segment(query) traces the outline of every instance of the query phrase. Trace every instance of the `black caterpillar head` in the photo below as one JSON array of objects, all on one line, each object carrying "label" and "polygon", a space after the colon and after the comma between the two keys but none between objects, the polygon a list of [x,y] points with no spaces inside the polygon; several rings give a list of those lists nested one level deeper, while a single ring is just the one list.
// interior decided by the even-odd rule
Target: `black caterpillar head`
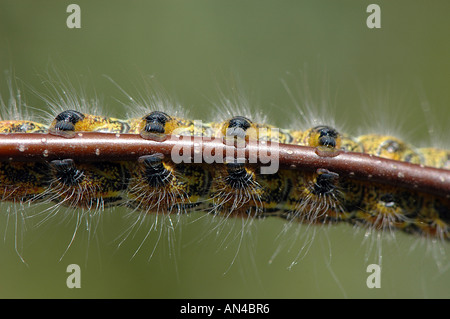
[{"label": "black caterpillar head", "polygon": [[248,119],[244,117],[240,116],[236,116],[229,120],[226,133],[227,136],[237,136],[243,138],[245,138],[246,134],[246,130],[251,127],[252,122]]},{"label": "black caterpillar head", "polygon": [[82,170],[77,169],[75,164],[72,159],[65,159],[61,160],[54,160],[49,163],[53,167],[54,176],[58,181],[67,186],[74,186],[79,184],[83,180],[85,176]]},{"label": "black caterpillar head", "polygon": [[144,127],[144,131],[150,133],[165,133],[165,124],[169,121],[171,120],[170,116],[163,112],[158,111],[154,111],[144,117],[144,119],[146,122]]},{"label": "black caterpillar head", "polygon": [[327,126],[318,126],[313,129],[319,134],[319,145],[329,147],[336,147],[336,139],[338,138],[339,134],[334,128]]},{"label": "black caterpillar head", "polygon": [[312,193],[316,195],[323,195],[332,194],[335,190],[337,187],[337,183],[339,176],[338,174],[324,169],[319,169],[318,172],[319,173],[316,179],[312,189]]},{"label": "black caterpillar head", "polygon": [[241,189],[245,188],[250,184],[252,179],[252,175],[247,172],[243,163],[227,163],[226,167],[228,174],[225,179],[226,182],[232,187],[236,189]]},{"label": "black caterpillar head", "polygon": [[156,154],[152,155],[142,156],[137,160],[143,165],[143,177],[148,184],[152,187],[160,187],[165,185],[170,182],[171,172],[165,168],[162,159],[162,154]]},{"label": "black caterpillar head", "polygon": [[55,117],[56,122],[55,126],[55,130],[60,131],[74,131],[75,129],[75,124],[86,117],[80,112],[72,110],[68,110],[60,113]]}]

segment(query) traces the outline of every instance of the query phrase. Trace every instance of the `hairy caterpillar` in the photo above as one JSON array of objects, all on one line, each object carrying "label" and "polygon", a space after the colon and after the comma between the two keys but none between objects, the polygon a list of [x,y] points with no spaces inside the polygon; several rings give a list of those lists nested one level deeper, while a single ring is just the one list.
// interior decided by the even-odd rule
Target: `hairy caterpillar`
[{"label": "hairy caterpillar", "polygon": [[[157,153],[139,157],[138,162],[112,161],[93,163],[78,163],[72,159],[53,160],[48,163],[26,163],[2,162],[0,178],[5,201],[25,202],[44,201],[56,202],[60,205],[102,211],[105,207],[122,204],[149,213],[182,213],[192,211],[204,211],[227,216],[267,217],[274,216],[302,221],[309,224],[345,221],[354,224],[360,224],[376,229],[400,230],[425,236],[449,239],[449,199],[417,191],[407,191],[375,183],[366,183],[340,178],[338,174],[321,168],[312,173],[282,169],[272,175],[260,175],[256,169],[235,161],[220,164],[176,164]],[[83,132],[136,133],[147,139],[161,139],[167,134],[191,135],[256,139],[317,147],[328,153],[338,149],[362,152],[395,160],[449,169],[449,151],[428,148],[418,150],[393,136],[366,135],[355,138],[340,133],[332,127],[321,125],[304,131],[290,131],[283,128],[274,140],[271,131],[274,126],[253,122],[247,118],[239,115],[220,123],[213,122],[197,125],[191,120],[171,116],[161,111],[154,111],[142,117],[123,120],[88,114],[73,110],[67,110],[58,114],[49,126],[31,121],[1,121],[0,126],[2,133],[18,133],[46,132],[66,137],[69,144],[72,137]]]}]

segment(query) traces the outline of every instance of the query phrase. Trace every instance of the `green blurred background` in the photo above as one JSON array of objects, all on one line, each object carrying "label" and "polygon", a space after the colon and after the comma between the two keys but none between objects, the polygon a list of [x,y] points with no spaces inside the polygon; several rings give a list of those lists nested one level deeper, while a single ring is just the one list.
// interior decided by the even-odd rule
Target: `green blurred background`
[{"label": "green blurred background", "polygon": [[[344,125],[350,133],[366,132],[372,128],[387,127],[418,145],[444,143],[449,131],[450,79],[449,2],[445,0],[425,1],[266,1],[256,0],[236,1],[0,1],[0,69],[13,72],[23,86],[22,95],[32,107],[45,109],[45,104],[29,88],[45,91],[40,78],[52,67],[75,83],[82,82],[90,93],[100,96],[109,115],[125,116],[124,95],[104,75],[109,76],[128,92],[134,93],[143,77],[151,75],[197,119],[208,120],[215,116],[211,104],[218,101],[218,88],[227,94],[236,81],[256,108],[265,113],[273,124],[283,127],[294,125],[302,119],[283,83],[287,84],[302,106],[301,92],[309,91],[315,102],[327,101],[329,108],[324,116]],[[333,298],[450,298],[449,246],[423,242],[402,234],[397,234],[396,240],[379,240],[347,225],[319,228],[293,225],[283,233],[285,222],[280,220],[255,221],[241,237],[241,220],[222,221],[199,214],[183,217],[174,231],[167,231],[169,223],[157,224],[166,231],[152,232],[133,259],[153,220],[152,216],[119,247],[117,237],[137,217],[122,209],[106,212],[90,234],[81,226],[67,253],[59,260],[71,240],[77,213],[62,213],[38,228],[32,218],[23,232],[20,217],[16,232],[14,214],[3,204],[1,217],[3,241],[0,245],[0,297],[55,298]],[[368,289],[366,285],[366,266],[377,261],[382,256],[382,285],[380,289]],[[382,29],[371,29],[366,27],[367,6],[374,2],[380,5]],[[81,266],[81,289],[68,289],[66,267],[73,262]],[[66,8],[72,2],[81,6],[81,29],[68,29]],[[4,99],[8,97],[7,77],[1,77],[0,89]],[[24,258],[24,264],[14,249],[15,232]],[[33,215],[44,208],[39,207],[26,212]],[[420,105],[427,101],[432,108],[428,111]],[[429,136],[430,128],[437,132]]]}]

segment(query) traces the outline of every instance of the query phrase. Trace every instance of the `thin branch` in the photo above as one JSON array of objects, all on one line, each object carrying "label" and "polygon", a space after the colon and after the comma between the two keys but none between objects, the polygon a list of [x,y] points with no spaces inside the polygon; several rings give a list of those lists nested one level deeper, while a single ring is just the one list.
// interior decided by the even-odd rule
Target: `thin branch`
[{"label": "thin branch", "polygon": [[[230,145],[224,139],[169,135],[163,140],[153,140],[145,139],[137,134],[121,134],[85,132],[76,134],[73,138],[67,138],[55,135],[31,133],[4,134],[0,135],[0,161],[47,161],[58,159],[70,158],[80,162],[99,161],[126,161],[135,160],[140,156],[160,153],[173,161],[174,156],[180,156],[189,162],[198,162],[199,155],[210,154],[215,158],[225,158],[231,155],[236,156],[243,151],[248,164],[255,165],[267,166],[267,155],[264,160],[263,154],[268,154],[270,159],[277,160],[281,168],[314,171],[318,169],[326,169],[344,176],[360,180],[392,185],[397,187],[434,194],[443,197],[450,198],[450,170],[433,168],[414,164],[386,159],[362,153],[339,151],[333,152],[320,150],[316,148],[287,144],[267,143],[251,143],[247,141],[244,148],[239,148],[234,145]],[[251,156],[257,154],[256,158]]]}]

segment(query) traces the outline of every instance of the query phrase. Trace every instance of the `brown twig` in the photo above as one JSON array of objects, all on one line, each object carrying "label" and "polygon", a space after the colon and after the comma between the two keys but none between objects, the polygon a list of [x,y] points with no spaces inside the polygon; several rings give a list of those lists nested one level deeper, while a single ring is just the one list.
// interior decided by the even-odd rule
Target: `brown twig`
[{"label": "brown twig", "polygon": [[[193,137],[168,136],[162,141],[143,139],[139,134],[121,134],[85,132],[76,134],[73,138],[69,138],[48,134],[29,133],[25,134],[1,134],[0,139],[0,161],[47,161],[57,159],[71,158],[77,161],[111,161],[134,160],[141,156],[160,153],[167,157],[171,158],[174,147],[189,158],[194,159],[195,155],[199,151],[203,153],[207,148],[212,155],[217,155],[237,154],[238,150],[237,146],[225,144],[223,139],[216,139]],[[434,168],[386,159],[361,153],[345,152],[324,152],[315,148],[288,144],[269,143],[246,143],[244,151],[247,159],[253,154],[257,154],[260,163],[259,154],[277,154],[278,162],[281,168],[314,171],[321,168],[355,179],[375,182],[413,190],[417,190],[448,198],[450,197],[450,170]]]}]

